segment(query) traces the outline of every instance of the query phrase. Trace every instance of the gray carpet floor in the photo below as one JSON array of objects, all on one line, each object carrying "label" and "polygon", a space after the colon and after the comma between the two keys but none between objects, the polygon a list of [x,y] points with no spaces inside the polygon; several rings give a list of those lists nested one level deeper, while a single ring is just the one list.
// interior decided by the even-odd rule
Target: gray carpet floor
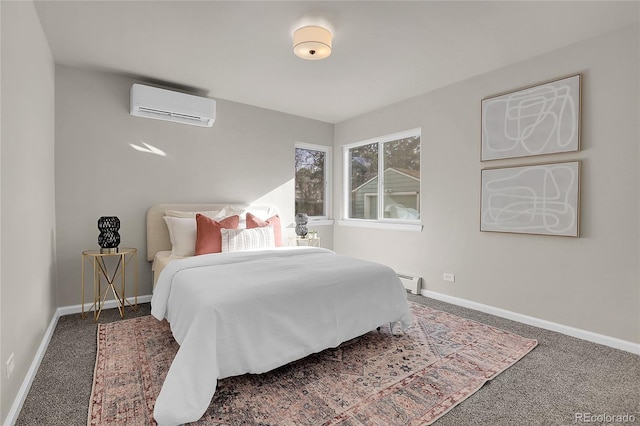
[{"label": "gray carpet floor", "polygon": [[[635,424],[640,424],[640,356],[479,312],[423,297],[409,295],[410,300],[524,336],[538,340],[538,346],[521,360],[495,378],[436,422],[436,426],[459,425],[567,425],[584,423],[577,416],[590,420],[589,424],[615,424],[616,417],[602,418],[606,421],[598,421],[597,415],[620,416],[627,415],[627,420],[635,417]],[[82,320],[79,314],[61,317],[32,386],[17,420],[16,425],[86,425],[87,414],[96,354],[96,323],[90,318]],[[121,320],[116,309],[103,311],[100,323]],[[136,314],[127,309],[126,318],[150,314],[150,304],[142,304]]]}]

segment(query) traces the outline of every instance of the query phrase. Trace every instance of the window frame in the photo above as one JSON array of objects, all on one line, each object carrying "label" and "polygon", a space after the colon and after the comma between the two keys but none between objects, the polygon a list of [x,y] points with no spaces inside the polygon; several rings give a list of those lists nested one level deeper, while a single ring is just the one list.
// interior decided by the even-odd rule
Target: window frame
[{"label": "window frame", "polygon": [[295,149],[302,149],[323,152],[325,153],[324,176],[324,186],[323,215],[319,216],[309,216],[309,223],[322,224],[321,222],[327,222],[327,224],[332,224],[331,217],[331,202],[332,198],[331,189],[332,159],[332,147],[330,146],[313,144],[301,142],[296,142],[294,145],[294,215],[295,213],[295,166]]},{"label": "window frame", "polygon": [[[412,220],[380,217],[380,212],[384,211],[384,197],[385,193],[384,184],[384,143],[415,136],[420,136],[420,148],[422,153],[422,141],[421,128],[419,127],[357,142],[342,145],[343,163],[342,178],[343,176],[343,199],[342,218],[339,222],[340,225],[377,228],[413,231],[422,231],[422,212],[420,208],[420,219]],[[349,149],[371,144],[378,143],[378,191],[376,195],[378,199],[378,219],[373,219],[353,218],[349,216],[349,211],[351,203],[351,188],[350,162]],[[420,193],[422,190],[422,166],[420,169],[420,182],[419,191],[417,195],[418,204],[421,200]]]}]

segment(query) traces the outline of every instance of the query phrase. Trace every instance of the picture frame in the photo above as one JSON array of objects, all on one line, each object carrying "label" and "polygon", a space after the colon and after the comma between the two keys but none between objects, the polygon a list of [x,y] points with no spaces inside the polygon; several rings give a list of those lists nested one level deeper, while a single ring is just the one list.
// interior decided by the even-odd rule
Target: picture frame
[{"label": "picture frame", "polygon": [[549,154],[554,153],[580,151],[582,73],[534,85],[486,98],[481,101],[481,161]]},{"label": "picture frame", "polygon": [[481,208],[480,227],[481,231],[579,237],[581,160],[564,162],[488,168],[481,170]]}]

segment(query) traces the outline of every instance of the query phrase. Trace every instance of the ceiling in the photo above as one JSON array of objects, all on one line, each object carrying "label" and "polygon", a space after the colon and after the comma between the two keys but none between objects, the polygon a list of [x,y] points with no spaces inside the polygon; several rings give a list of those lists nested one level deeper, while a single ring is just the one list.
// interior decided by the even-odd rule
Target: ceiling
[{"label": "ceiling", "polygon": [[[234,101],[333,123],[339,122],[405,99],[607,32],[638,22],[640,6],[639,1],[529,1],[525,2],[487,1],[179,1],[36,1],[36,8],[56,62],[70,66],[110,71],[216,98]],[[334,33],[333,52],[329,58],[319,61],[302,60],[292,53],[292,35],[294,30],[306,24],[324,24]]]}]

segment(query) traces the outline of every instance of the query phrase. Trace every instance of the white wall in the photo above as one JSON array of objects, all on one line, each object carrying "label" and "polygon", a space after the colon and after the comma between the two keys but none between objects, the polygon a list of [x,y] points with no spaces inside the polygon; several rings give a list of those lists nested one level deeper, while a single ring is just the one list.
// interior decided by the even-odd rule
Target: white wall
[{"label": "white wall", "polygon": [[[397,270],[422,276],[429,290],[633,342],[640,342],[639,203],[639,64],[638,25],[565,48],[438,90],[338,124],[335,129],[335,203],[337,216],[342,206],[341,145],[416,127],[422,127],[422,185],[421,208],[424,228],[422,232],[399,232],[335,226],[334,247],[338,252],[388,264]],[[583,74],[582,152],[480,163],[480,101],[484,97],[578,72]],[[479,232],[480,172],[484,167],[570,160],[579,159],[583,162],[582,189],[581,238],[572,238]],[[444,283],[442,272],[456,273],[456,283]]]},{"label": "white wall", "polygon": [[[333,125],[264,109],[217,99],[217,118],[212,128],[203,128],[131,116],[129,112],[130,88],[136,80],[112,74],[95,71],[86,71],[58,65],[56,69],[56,147],[55,151],[58,281],[58,306],[80,304],[81,251],[97,247],[97,218],[103,215],[117,215],[121,221],[121,245],[139,248],[139,294],[151,294],[150,264],[145,260],[145,215],[148,208],[157,203],[230,202],[253,202],[277,204],[285,224],[293,223],[294,193],[294,142],[304,142],[330,146],[333,141]],[[166,158],[134,151],[129,144],[149,143],[167,153]],[[328,245],[333,235],[329,232],[325,240]]]},{"label": "white wall", "polygon": [[[38,348],[55,309],[55,214],[54,181],[54,62],[32,2],[1,2],[1,123],[1,212],[0,216],[2,267],[0,275],[1,289],[1,359],[2,371],[0,382],[2,386],[0,421],[4,422]],[[5,364],[11,353],[15,354],[15,371],[10,379],[6,379]]]}]

